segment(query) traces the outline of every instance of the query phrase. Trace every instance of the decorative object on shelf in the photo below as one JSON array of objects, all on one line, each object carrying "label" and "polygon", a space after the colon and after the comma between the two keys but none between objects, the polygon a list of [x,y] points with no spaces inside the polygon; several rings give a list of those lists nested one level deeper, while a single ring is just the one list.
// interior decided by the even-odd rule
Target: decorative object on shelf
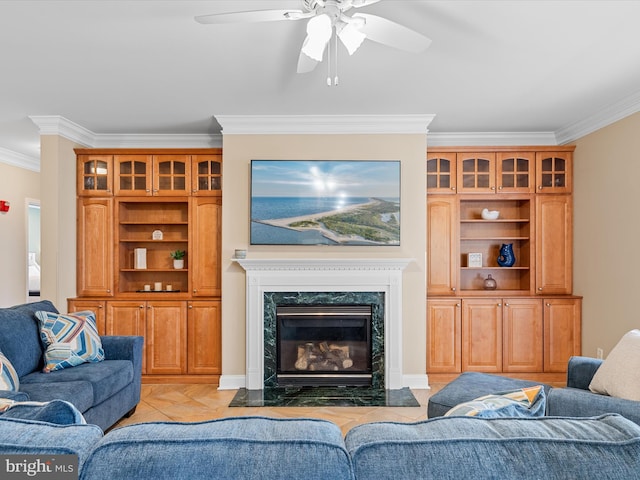
[{"label": "decorative object on shelf", "polygon": [[491,211],[486,208],[485,208],[481,211],[481,215],[482,219],[489,220],[495,220],[499,218],[500,211],[496,210]]},{"label": "decorative object on shelf", "polygon": [[474,268],[482,267],[482,253],[468,253],[468,267],[476,267]]},{"label": "decorative object on shelf", "polygon": [[516,260],[513,250],[513,244],[502,244],[499,255],[497,259],[498,265],[502,267],[510,267],[514,265]]},{"label": "decorative object on shelf", "polygon": [[147,248],[134,248],[134,269],[147,269]]},{"label": "decorative object on shelf", "polygon": [[163,232],[160,230],[154,230],[152,233],[152,239],[155,240],[163,240]]},{"label": "decorative object on shelf", "polygon": [[154,285],[154,290],[157,291],[162,291],[162,282],[155,282]]},{"label": "decorative object on shelf", "polygon": [[246,258],[247,252],[245,249],[235,249],[234,256],[234,258],[238,259],[242,259]]},{"label": "decorative object on shelf", "polygon": [[494,290],[497,288],[497,284],[495,279],[493,279],[491,274],[488,274],[487,278],[484,280],[484,284],[483,286],[485,290]]},{"label": "decorative object on shelf", "polygon": [[151,291],[151,285],[149,284],[145,284],[144,287],[144,291]]},{"label": "decorative object on shelf", "polygon": [[175,269],[180,269],[184,268],[184,257],[186,253],[184,250],[175,250],[170,253],[170,255],[174,260],[173,259],[173,264]]}]

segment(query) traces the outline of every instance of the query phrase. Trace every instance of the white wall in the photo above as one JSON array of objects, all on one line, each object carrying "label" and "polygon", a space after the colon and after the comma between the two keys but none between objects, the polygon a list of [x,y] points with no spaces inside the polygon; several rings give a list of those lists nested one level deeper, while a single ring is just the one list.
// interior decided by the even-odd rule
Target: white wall
[{"label": "white wall", "polygon": [[27,300],[27,226],[28,220],[27,203],[29,199],[36,200],[40,198],[40,176],[37,172],[5,164],[0,162],[0,200],[10,201],[10,211],[6,213],[0,213],[0,273],[0,307],[6,307],[23,303]]},{"label": "white wall", "polygon": [[[320,257],[335,258],[399,257],[415,259],[403,273],[403,355],[404,374],[410,378],[424,376],[426,369],[426,328],[425,323],[426,307],[425,300],[426,184],[425,171],[426,135],[226,135],[223,140],[223,178],[222,289],[223,293],[222,312],[223,376],[239,376],[245,374],[245,271],[230,259],[235,248],[247,248],[249,258],[309,258]],[[249,168],[251,159],[339,160],[401,160],[401,245],[397,247],[347,246],[249,246]]]}]

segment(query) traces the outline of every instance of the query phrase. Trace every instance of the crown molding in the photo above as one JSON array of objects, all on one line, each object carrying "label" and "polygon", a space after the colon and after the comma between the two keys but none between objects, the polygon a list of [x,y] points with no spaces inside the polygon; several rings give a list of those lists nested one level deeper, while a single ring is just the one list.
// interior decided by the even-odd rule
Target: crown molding
[{"label": "crown molding", "polygon": [[0,162],[3,163],[21,168],[38,172],[40,171],[40,163],[39,159],[25,155],[6,149],[0,147]]},{"label": "crown molding", "polygon": [[203,148],[222,147],[222,134],[95,134],[95,141],[92,147],[95,148]]},{"label": "crown molding", "polygon": [[216,120],[221,124],[223,135],[236,134],[377,134],[427,134],[429,125],[436,115],[428,114],[415,114],[413,115],[215,115]]},{"label": "crown molding", "polygon": [[28,116],[39,129],[40,136],[47,135],[58,135],[73,141],[87,147],[92,147],[95,140],[95,134],[89,130],[59,115],[53,115],[49,116]]},{"label": "crown molding", "polygon": [[640,91],[626,97],[618,102],[612,104],[579,121],[569,125],[556,131],[556,136],[559,144],[563,144],[570,143],[578,139],[616,122],[628,116],[640,111]]},{"label": "crown molding", "polygon": [[440,133],[436,132],[430,132],[427,137],[428,148],[443,146],[470,146],[517,145],[557,145],[556,136],[554,132],[444,132]]}]

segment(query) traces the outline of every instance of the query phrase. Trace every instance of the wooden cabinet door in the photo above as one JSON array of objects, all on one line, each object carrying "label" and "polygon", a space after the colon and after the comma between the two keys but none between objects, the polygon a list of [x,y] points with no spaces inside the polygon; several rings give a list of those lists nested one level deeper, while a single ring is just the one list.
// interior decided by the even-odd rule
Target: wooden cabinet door
[{"label": "wooden cabinet door", "polygon": [[191,156],[192,180],[192,194],[195,196],[221,196],[222,192],[221,188],[222,174],[222,154],[215,155],[195,155]]},{"label": "wooden cabinet door", "polygon": [[542,299],[523,299],[511,298],[503,300],[503,372],[541,372],[543,368],[543,334]]},{"label": "wooden cabinet door", "polygon": [[536,191],[539,193],[572,193],[572,164],[573,156],[572,152],[536,152]]},{"label": "wooden cabinet door", "polygon": [[191,190],[191,159],[190,155],[175,155],[163,154],[163,155],[153,155],[153,173],[152,178],[153,187],[152,189],[153,195],[168,196],[185,196],[190,194]]},{"label": "wooden cabinet door", "polygon": [[113,296],[114,269],[113,252],[113,198],[106,198],[80,197],[77,204],[77,280],[77,296]]},{"label": "wooden cabinet door", "polygon": [[147,355],[147,374],[181,374],[186,372],[186,345],[187,307],[185,301],[149,301],[146,306],[147,310],[147,335],[146,339]]},{"label": "wooden cabinet door", "polygon": [[450,196],[435,196],[427,195],[427,259],[427,295],[456,295],[458,276],[458,203],[456,197]]},{"label": "wooden cabinet door", "polygon": [[84,311],[90,311],[94,312],[96,320],[96,325],[99,335],[103,336],[106,335],[106,302],[102,300],[80,299],[70,299],[68,302],[68,312],[70,313]]},{"label": "wooden cabinet door", "polygon": [[221,259],[221,197],[198,197],[192,199],[190,226],[190,257],[197,260],[190,263],[191,279],[191,291],[194,296],[221,296],[221,273],[220,269]]},{"label": "wooden cabinet door", "polygon": [[456,171],[456,153],[452,152],[447,153],[435,152],[432,153],[428,152],[427,157],[427,192],[430,194],[456,194],[456,186],[457,178]]},{"label": "wooden cabinet door", "polygon": [[125,196],[152,196],[152,155],[114,155],[114,191],[116,195]]},{"label": "wooden cabinet door", "polygon": [[77,194],[80,196],[98,196],[105,197],[113,194],[113,159],[112,155],[79,154],[77,160],[77,172],[76,176],[77,182]]},{"label": "wooden cabinet door", "polygon": [[497,193],[522,193],[527,194],[535,192],[535,179],[534,175],[535,155],[533,152],[497,152],[496,157],[496,173]]},{"label": "wooden cabinet door", "polygon": [[494,152],[486,152],[482,153],[457,153],[457,193],[496,193],[496,165]]},{"label": "wooden cabinet door", "polygon": [[500,299],[492,298],[463,299],[462,304],[462,371],[477,371],[495,373],[502,371],[502,304]]},{"label": "wooden cabinet door", "polygon": [[573,218],[571,195],[536,195],[536,293],[540,295],[559,294],[572,294],[572,258]]},{"label": "wooden cabinet door", "polygon": [[544,372],[566,372],[569,358],[575,355],[581,355],[581,298],[552,299],[546,298],[544,302]]},{"label": "wooden cabinet door", "polygon": [[146,357],[147,345],[146,326],[146,303],[143,301],[107,301],[106,330],[107,335],[138,336],[142,336],[146,339],[143,345],[142,374],[146,373]]},{"label": "wooden cabinet door", "polygon": [[429,299],[427,303],[427,373],[461,373],[461,299]]},{"label": "wooden cabinet door", "polygon": [[188,337],[187,344],[187,373],[194,374],[221,374],[221,318],[220,301],[189,301],[187,316],[188,321],[187,326]]}]

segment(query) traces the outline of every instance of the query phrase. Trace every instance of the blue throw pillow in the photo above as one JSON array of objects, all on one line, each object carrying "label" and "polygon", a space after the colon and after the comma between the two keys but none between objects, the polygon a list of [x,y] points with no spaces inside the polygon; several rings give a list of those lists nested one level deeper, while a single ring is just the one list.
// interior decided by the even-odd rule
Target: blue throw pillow
[{"label": "blue throw pillow", "polygon": [[8,399],[0,399],[0,415],[4,418],[15,418],[39,421],[61,425],[82,424],[87,424],[82,414],[74,405],[69,402],[61,400],[55,400],[48,402],[35,402],[31,401],[19,402]]}]

